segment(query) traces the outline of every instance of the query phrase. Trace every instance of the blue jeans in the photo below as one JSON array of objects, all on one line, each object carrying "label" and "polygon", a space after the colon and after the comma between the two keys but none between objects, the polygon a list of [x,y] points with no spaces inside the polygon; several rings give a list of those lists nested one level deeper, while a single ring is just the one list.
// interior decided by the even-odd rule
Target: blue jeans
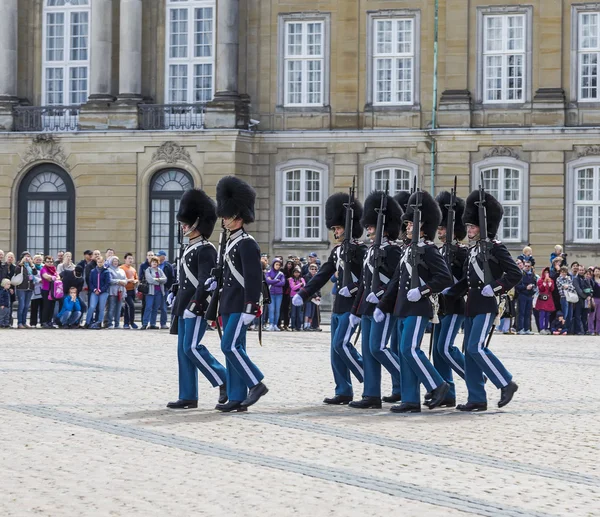
[{"label": "blue jeans", "polygon": [[100,293],[99,295],[93,292],[91,292],[89,296],[89,305],[87,314],[86,319],[86,324],[89,325],[92,323],[93,317],[97,307],[98,309],[98,319],[94,322],[100,325],[103,323],[105,308],[109,295],[108,292]]},{"label": "blue jeans", "polygon": [[584,300],[580,300],[576,303],[572,304],[573,312],[569,334],[582,334],[585,332],[582,319],[582,316],[584,312]]},{"label": "blue jeans", "polygon": [[527,331],[531,330],[531,320],[533,301],[533,297],[524,295],[518,295],[518,322],[517,329],[518,331],[522,330]]},{"label": "blue jeans", "polygon": [[122,304],[122,300],[118,300],[118,296],[110,295],[108,301],[108,326],[114,325],[115,328],[119,328],[120,324],[120,316]]},{"label": "blue jeans", "polygon": [[571,321],[571,317],[572,305],[567,301],[565,297],[561,297],[560,300],[561,308],[565,322],[564,329],[568,330],[570,326]]},{"label": "blue jeans", "polygon": [[271,303],[269,306],[269,323],[274,326],[277,326],[279,319],[280,310],[283,297],[283,294],[271,294]]},{"label": "blue jeans", "polygon": [[290,326],[295,330],[301,330],[303,321],[303,306],[292,306],[291,313],[291,319]]},{"label": "blue jeans", "polygon": [[68,326],[77,324],[81,317],[82,313],[79,311],[67,311],[62,314],[59,319],[60,323],[64,326]]},{"label": "blue jeans", "polygon": [[163,296],[161,291],[157,291],[151,296],[146,296],[146,302],[142,323],[144,327],[149,324],[152,326],[156,326],[157,316],[160,309],[162,305],[163,300]]},{"label": "blue jeans", "polygon": [[27,314],[29,309],[33,292],[32,290],[21,290],[17,289],[18,308],[17,313],[17,321],[18,325],[26,325],[26,320]]}]

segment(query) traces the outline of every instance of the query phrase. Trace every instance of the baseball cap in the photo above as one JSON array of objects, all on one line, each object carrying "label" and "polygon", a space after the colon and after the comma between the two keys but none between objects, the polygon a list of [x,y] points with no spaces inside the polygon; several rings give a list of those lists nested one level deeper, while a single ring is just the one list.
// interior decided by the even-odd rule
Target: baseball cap
[{"label": "baseball cap", "polygon": [[165,251],[163,250],[161,250],[155,255],[160,256],[164,256],[166,257],[167,255]]},{"label": "baseball cap", "polygon": [[308,256],[310,257],[317,258],[318,256],[316,252],[310,252]]},{"label": "baseball cap", "polygon": [[88,249],[84,251],[83,254],[86,255],[92,255],[93,253],[93,251]]}]

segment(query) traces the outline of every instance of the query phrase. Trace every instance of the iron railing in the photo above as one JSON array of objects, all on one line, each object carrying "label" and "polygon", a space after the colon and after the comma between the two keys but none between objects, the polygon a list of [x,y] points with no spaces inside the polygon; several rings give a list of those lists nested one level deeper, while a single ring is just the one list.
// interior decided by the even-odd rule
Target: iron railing
[{"label": "iron railing", "polygon": [[65,106],[54,105],[56,106],[18,106],[14,108],[14,129],[19,132],[40,131],[55,132],[78,131],[80,107],[79,105]]},{"label": "iron railing", "polygon": [[204,124],[205,104],[141,104],[139,107],[139,128],[145,130],[195,130],[204,129]]}]

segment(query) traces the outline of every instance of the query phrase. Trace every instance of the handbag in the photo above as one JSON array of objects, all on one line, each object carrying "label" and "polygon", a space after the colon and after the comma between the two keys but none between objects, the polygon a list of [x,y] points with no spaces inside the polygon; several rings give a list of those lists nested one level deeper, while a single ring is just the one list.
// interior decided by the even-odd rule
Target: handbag
[{"label": "handbag", "polygon": [[140,284],[138,286],[138,292],[143,294],[146,295],[149,293],[149,285],[145,279],[145,277]]},{"label": "handbag", "polygon": [[579,301],[579,297],[576,292],[569,290],[564,290],[564,294],[565,298],[568,303],[578,303]]},{"label": "handbag", "polygon": [[63,298],[64,296],[64,289],[63,282],[60,280],[56,280],[52,283],[51,296],[53,300],[58,300]]},{"label": "handbag", "polygon": [[547,294],[540,294],[539,297],[540,300],[543,301],[547,301],[549,299],[549,295]]},{"label": "handbag", "polygon": [[23,272],[21,270],[21,272],[13,276],[10,281],[11,285],[16,286],[20,285],[23,282],[24,278]]}]

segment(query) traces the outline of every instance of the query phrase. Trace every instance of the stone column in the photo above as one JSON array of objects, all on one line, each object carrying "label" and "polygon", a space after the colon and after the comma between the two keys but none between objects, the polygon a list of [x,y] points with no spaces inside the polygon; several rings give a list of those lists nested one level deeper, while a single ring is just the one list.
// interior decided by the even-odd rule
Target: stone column
[{"label": "stone column", "polygon": [[0,4],[0,69],[2,72],[0,74],[0,129],[11,130],[13,125],[12,108],[18,102],[17,95],[17,50],[18,40],[17,36],[18,22],[18,13],[17,4],[18,0],[3,0]]},{"label": "stone column", "polygon": [[119,93],[118,98],[121,100],[132,100],[137,101],[141,100],[142,64],[141,58],[142,48],[142,0],[120,0],[120,42],[119,65]]},{"label": "stone column", "polygon": [[206,128],[247,128],[249,106],[247,96],[240,96],[238,89],[239,20],[239,0],[217,0],[216,25],[216,52],[215,95],[213,101],[207,104],[205,122]]},{"label": "stone column", "polygon": [[89,100],[99,102],[105,101],[110,102],[115,98],[111,95],[112,65],[112,10],[113,4],[112,0],[94,0],[91,4],[90,70],[90,95]]}]

